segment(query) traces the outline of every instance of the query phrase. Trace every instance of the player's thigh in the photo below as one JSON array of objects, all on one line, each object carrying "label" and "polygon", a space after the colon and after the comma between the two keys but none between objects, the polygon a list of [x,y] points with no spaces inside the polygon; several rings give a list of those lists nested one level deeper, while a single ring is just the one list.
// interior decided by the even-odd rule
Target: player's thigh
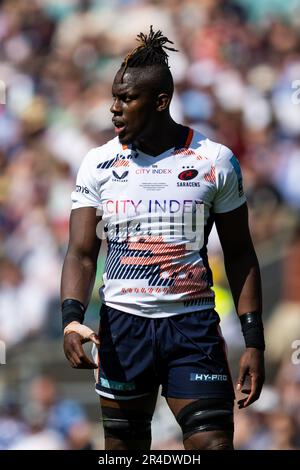
[{"label": "player's thigh", "polygon": [[167,397],[167,402],[176,419],[182,430],[184,447],[188,450],[229,450],[233,449],[233,401],[229,400],[223,400],[215,398],[207,399],[183,399]]},{"label": "player's thigh", "polygon": [[116,400],[100,396],[100,400],[102,412],[102,419],[105,437],[105,450],[149,450],[151,445],[151,423],[157,399],[158,389],[144,396],[127,400]]}]

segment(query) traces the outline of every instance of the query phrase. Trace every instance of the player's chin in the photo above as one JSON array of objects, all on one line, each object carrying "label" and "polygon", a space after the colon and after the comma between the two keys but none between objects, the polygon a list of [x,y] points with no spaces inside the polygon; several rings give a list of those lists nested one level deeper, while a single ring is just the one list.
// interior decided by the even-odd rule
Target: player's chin
[{"label": "player's chin", "polygon": [[136,132],[132,132],[127,128],[126,128],[120,132],[119,135],[119,139],[120,143],[124,145],[134,142],[136,138]]},{"label": "player's chin", "polygon": [[120,143],[123,144],[127,144],[131,141],[130,136],[126,131],[125,129],[124,131],[120,132],[118,136],[119,138]]}]

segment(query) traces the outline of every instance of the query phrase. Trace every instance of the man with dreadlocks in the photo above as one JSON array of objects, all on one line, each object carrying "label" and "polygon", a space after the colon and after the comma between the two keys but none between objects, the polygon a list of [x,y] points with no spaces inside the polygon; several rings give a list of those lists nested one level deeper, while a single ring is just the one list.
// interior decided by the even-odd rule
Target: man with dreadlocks
[{"label": "man with dreadlocks", "polygon": [[[174,86],[168,64],[167,45],[171,43],[160,31],[154,32],[151,26],[149,35],[139,34],[139,46],[128,54],[114,78],[112,89],[113,101],[111,108],[116,137],[102,146],[91,150],[83,161],[78,174],[76,189],[72,194],[73,204],[70,221],[70,239],[62,275],[62,308],[65,354],[73,368],[98,368],[96,376],[96,390],[100,397],[105,435],[105,448],[117,450],[148,450],[151,444],[151,422],[159,387],[182,430],[185,449],[233,449],[233,414],[234,392],[215,305],[206,246],[210,230],[215,222],[222,246],[226,271],[245,340],[245,349],[240,361],[237,389],[247,395],[238,402],[243,409],[259,398],[264,378],[264,340],[261,313],[262,308],[259,267],[249,232],[246,200],[243,192],[242,177],[238,161],[228,148],[210,140],[198,132],[175,122],[170,115],[169,108]],[[82,323],[94,281],[100,241],[95,231],[100,219],[108,242],[108,251],[100,294],[102,301],[99,336]],[[82,344],[91,339],[98,354],[94,362],[86,356]]]}]

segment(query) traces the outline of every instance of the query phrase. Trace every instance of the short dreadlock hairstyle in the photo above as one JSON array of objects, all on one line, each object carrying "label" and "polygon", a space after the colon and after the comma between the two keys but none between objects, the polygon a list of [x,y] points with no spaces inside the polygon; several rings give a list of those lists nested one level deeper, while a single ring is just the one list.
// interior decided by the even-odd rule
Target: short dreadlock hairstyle
[{"label": "short dreadlock hairstyle", "polygon": [[151,67],[155,67],[156,78],[166,85],[168,85],[167,90],[172,93],[174,88],[173,80],[168,61],[168,54],[165,50],[177,52],[177,49],[165,45],[174,43],[164,36],[160,30],[154,31],[151,24],[149,34],[139,33],[136,39],[139,44],[127,54],[121,65],[122,73],[122,80],[128,68],[133,68],[146,69]]},{"label": "short dreadlock hairstyle", "polygon": [[151,24],[150,29],[150,33],[147,35],[142,32],[138,34],[136,39],[140,44],[130,52],[126,56],[121,66],[125,68],[125,72],[128,67],[140,67],[150,65],[166,65],[169,69],[168,60],[168,55],[165,49],[172,51],[177,51],[177,49],[166,46],[167,43],[173,44],[174,43],[164,36],[160,30],[156,32],[153,31],[153,27]]}]

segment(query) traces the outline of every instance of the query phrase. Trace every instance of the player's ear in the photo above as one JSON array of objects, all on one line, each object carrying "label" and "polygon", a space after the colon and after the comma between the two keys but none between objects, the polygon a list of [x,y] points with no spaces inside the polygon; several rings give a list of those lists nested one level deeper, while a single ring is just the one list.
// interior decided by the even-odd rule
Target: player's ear
[{"label": "player's ear", "polygon": [[156,106],[156,110],[160,112],[161,112],[167,109],[169,106],[171,99],[171,97],[166,93],[160,93],[157,97]]}]

